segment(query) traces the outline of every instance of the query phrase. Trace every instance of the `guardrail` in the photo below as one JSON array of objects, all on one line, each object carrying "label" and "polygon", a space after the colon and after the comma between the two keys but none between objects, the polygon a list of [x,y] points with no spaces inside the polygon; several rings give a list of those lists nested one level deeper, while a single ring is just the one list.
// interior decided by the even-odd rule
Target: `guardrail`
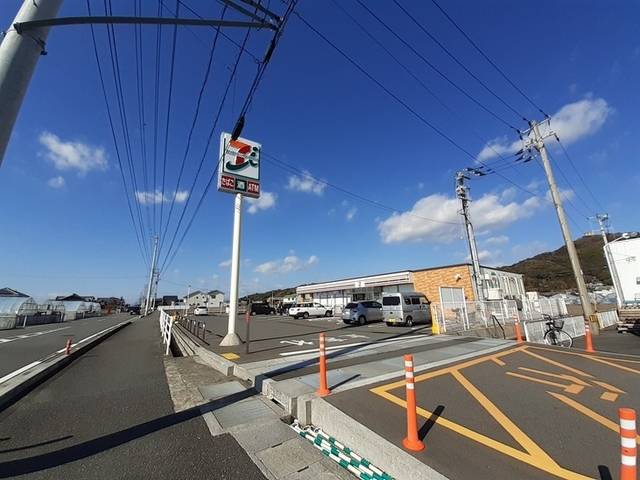
[{"label": "guardrail", "polygon": [[163,342],[166,346],[165,355],[169,354],[171,339],[173,324],[173,317],[167,313],[163,307],[159,307],[158,309],[160,313],[159,320],[162,338]]}]

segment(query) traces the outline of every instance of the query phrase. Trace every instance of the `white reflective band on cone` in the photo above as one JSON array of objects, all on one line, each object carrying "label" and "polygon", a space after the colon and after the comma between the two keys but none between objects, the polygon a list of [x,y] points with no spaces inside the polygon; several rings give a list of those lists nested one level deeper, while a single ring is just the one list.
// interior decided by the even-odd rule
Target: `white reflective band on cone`
[{"label": "white reflective band on cone", "polygon": [[410,361],[405,361],[404,363],[405,367],[412,367],[413,365],[414,364]]},{"label": "white reflective band on cone", "polygon": [[414,388],[414,384],[412,383],[407,383],[406,386],[407,389],[413,390]]},{"label": "white reflective band on cone", "polygon": [[405,377],[408,378],[414,378],[414,373],[412,372],[405,372]]},{"label": "white reflective band on cone", "polygon": [[621,461],[622,465],[629,466],[635,466],[636,464],[636,457],[623,455],[621,457]]},{"label": "white reflective band on cone", "polygon": [[636,439],[634,438],[621,437],[621,446],[627,448],[635,448],[636,446]]},{"label": "white reflective band on cone", "polygon": [[620,419],[620,427],[625,430],[631,430],[635,431],[636,425],[636,424],[635,420]]}]

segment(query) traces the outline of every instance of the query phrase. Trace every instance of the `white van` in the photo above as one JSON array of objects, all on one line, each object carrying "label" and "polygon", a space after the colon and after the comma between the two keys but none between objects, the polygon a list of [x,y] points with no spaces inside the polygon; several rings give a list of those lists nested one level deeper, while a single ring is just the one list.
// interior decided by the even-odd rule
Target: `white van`
[{"label": "white van", "polygon": [[417,323],[424,323],[429,324],[432,322],[430,304],[425,295],[419,292],[401,292],[399,293],[384,293],[382,297],[382,301],[384,320],[388,326],[400,324],[407,326],[411,326]]}]

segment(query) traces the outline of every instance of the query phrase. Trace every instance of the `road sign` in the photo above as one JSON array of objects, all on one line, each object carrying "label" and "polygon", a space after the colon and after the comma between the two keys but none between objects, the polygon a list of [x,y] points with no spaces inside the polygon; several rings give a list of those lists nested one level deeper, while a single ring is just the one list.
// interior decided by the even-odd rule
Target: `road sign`
[{"label": "road sign", "polygon": [[230,133],[222,133],[220,144],[220,164],[218,170],[218,190],[230,193],[239,193],[245,196],[256,198],[260,197],[260,164],[261,144],[242,138],[232,140]]}]

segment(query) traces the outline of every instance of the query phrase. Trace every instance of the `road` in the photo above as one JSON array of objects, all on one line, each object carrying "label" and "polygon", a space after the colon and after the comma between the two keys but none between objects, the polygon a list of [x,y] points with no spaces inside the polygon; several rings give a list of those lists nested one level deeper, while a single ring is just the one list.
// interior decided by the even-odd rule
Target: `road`
[{"label": "road", "polygon": [[[617,409],[624,406],[640,410],[640,356],[596,354],[590,355],[580,351],[529,345],[515,346],[464,361],[417,373],[415,377],[420,435],[424,438],[426,449],[413,455],[451,479],[475,478],[491,480],[564,478],[569,479],[599,478],[604,479],[617,478],[620,458]],[[327,401],[398,446],[406,434],[405,385],[402,376],[389,380],[349,390],[329,396]]]},{"label": "road", "polygon": [[188,409],[175,414],[166,379],[156,316],[135,321],[79,358],[55,376],[35,389],[0,415],[0,479],[23,475],[27,478],[40,479],[186,478],[193,479],[234,479],[261,480],[265,478],[239,444],[228,434],[212,437],[198,409]]},{"label": "road", "polygon": [[66,322],[32,326],[22,329],[0,330],[0,378],[34,361],[47,356],[65,347],[67,339],[71,338],[75,342],[102,330],[134,317],[127,314],[116,314],[107,316],[90,318]]},{"label": "road", "polygon": [[[427,325],[417,325],[413,327],[390,327],[381,322],[372,323],[362,326],[344,324],[339,317],[296,319],[287,316],[267,315],[257,315],[250,318],[250,353],[246,354],[246,344],[234,347],[220,347],[219,343],[227,331],[227,316],[206,316],[190,317],[206,324],[207,332],[206,342],[211,350],[237,363],[245,363],[277,358],[285,358],[317,351],[320,332],[325,332],[327,351],[343,350],[352,347],[358,347],[371,342],[388,342],[401,341],[414,336],[425,336],[431,334],[431,327]],[[244,317],[238,317],[236,330],[243,342],[246,338],[246,325]]]}]

